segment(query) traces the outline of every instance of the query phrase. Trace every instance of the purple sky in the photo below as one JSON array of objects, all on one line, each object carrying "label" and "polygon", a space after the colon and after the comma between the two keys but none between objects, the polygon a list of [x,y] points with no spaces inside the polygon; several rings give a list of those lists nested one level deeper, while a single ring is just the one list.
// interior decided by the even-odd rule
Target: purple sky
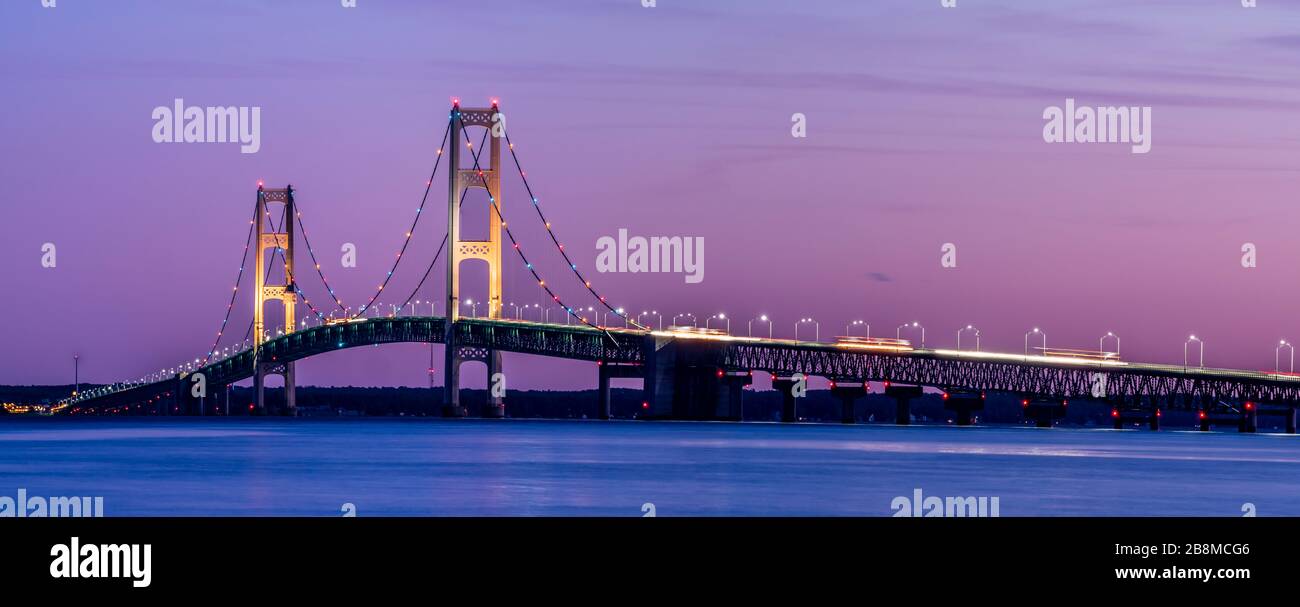
[{"label": "purple sky", "polygon": [[[526,171],[567,250],[615,305],[700,315],[727,312],[736,330],[759,312],[775,317],[777,335],[790,337],[797,317],[815,316],[825,339],[859,317],[890,337],[899,323],[916,320],[927,326],[927,344],[951,347],[957,327],[975,323],[986,349],[1020,351],[1026,329],[1043,327],[1052,346],[1093,348],[1106,330],[1122,335],[1125,359],[1178,363],[1188,332],[1205,338],[1207,365],[1271,370],[1278,338],[1299,339],[1295,205],[1300,128],[1300,6],[1269,0],[1247,10],[1236,0],[960,1],[954,10],[930,0],[816,2],[665,0],[648,9],[635,0],[457,2],[362,0],[351,10],[332,0],[90,1],[6,0],[0,8],[3,109],[0,113],[0,290],[9,309],[0,322],[0,384],[70,382],[72,352],[81,353],[84,380],[130,379],[207,351],[225,310],[258,181],[294,184],[310,237],[337,292],[351,306],[364,303],[387,271],[419,202],[452,95],[473,106],[498,96]],[[1137,156],[1125,145],[1046,144],[1041,113],[1069,96],[1082,105],[1148,105],[1153,107],[1153,150]],[[688,286],[679,274],[595,274],[596,239],[621,228],[637,235],[704,236],[706,279]],[[155,144],[150,111],[179,97],[193,105],[261,106],[261,151],[242,155],[234,144]],[[428,346],[401,345],[334,353],[299,363],[300,384],[425,385]],[[504,209],[526,252],[571,305],[592,305],[552,249],[515,176],[508,177]],[[445,232],[445,173],[440,172],[425,218],[388,292],[403,300]],[[589,387],[596,381],[592,365],[507,357],[510,388]],[[537,288],[507,251],[506,298],[536,302]],[[242,296],[227,334],[243,334],[252,311]],[[482,299],[484,272],[469,270],[463,296]],[[358,245],[358,268],[339,267],[343,242]],[[808,116],[808,138],[791,138],[792,113]],[[958,246],[958,268],[940,267],[940,246]],[[1241,267],[1241,246],[1258,246],[1258,268]],[[40,267],[44,242],[57,245],[57,268]],[[310,297],[327,300],[317,278],[300,279]],[[442,266],[436,272],[423,295],[442,297]],[[480,367],[470,367],[465,385],[482,386]],[[471,216],[484,212],[481,196],[465,206]]]}]

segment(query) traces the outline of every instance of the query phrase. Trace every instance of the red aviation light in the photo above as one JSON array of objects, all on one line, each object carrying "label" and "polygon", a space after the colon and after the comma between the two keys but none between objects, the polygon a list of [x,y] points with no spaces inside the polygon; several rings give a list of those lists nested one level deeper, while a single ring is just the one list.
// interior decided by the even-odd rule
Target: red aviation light
[{"label": "red aviation light", "polygon": [[1120,414],[1120,412],[1116,409],[1112,409],[1111,413],[1111,417],[1114,418],[1119,418]]}]

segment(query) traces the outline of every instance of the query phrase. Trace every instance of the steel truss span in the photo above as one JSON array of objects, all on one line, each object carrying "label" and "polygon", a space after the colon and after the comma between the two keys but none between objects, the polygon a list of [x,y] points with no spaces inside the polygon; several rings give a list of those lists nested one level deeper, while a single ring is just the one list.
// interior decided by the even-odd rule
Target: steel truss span
[{"label": "steel truss span", "polygon": [[752,343],[739,343],[724,347],[718,361],[719,367],[731,370],[763,370],[782,377],[797,373],[843,381],[883,381],[948,389],[1015,393],[1027,396],[1061,398],[1088,398],[1097,396],[1113,402],[1145,403],[1190,408],[1215,404],[1219,401],[1295,403],[1300,400],[1300,381],[1290,376],[1264,373],[1144,364],[1081,364],[1029,360],[1044,358],[1007,356],[992,360],[928,350],[893,353],[850,351],[827,345]]}]

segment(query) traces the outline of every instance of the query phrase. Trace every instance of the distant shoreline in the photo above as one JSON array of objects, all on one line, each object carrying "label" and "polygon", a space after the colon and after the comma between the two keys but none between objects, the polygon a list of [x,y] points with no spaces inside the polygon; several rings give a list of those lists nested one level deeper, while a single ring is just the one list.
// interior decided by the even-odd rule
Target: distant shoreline
[{"label": "distant shoreline", "polygon": [[[297,391],[298,415],[304,417],[438,417],[441,409],[441,387],[342,387],[298,386]],[[506,397],[507,418],[570,420],[596,418],[597,390],[513,390]],[[1014,426],[1031,423],[1024,418],[1018,397],[1001,393],[989,393],[984,411],[977,415],[976,423]],[[840,423],[840,401],[827,390],[810,390],[798,403],[799,421],[831,423]],[[1072,400],[1065,417],[1057,423],[1063,427],[1111,427],[1111,404],[1097,401]],[[0,386],[0,403],[12,402],[31,404],[56,401],[71,393],[72,385],[47,386]],[[744,404],[744,421],[780,421],[781,397],[775,390],[746,392]],[[894,418],[894,401],[882,394],[867,394],[856,402],[857,423],[890,424]],[[912,402],[913,423],[922,424],[943,424],[952,422],[953,412],[944,409],[942,398],[937,394],[926,394]],[[614,419],[638,419],[641,409],[641,389],[611,388],[611,412]],[[1161,427],[1169,430],[1194,428],[1197,423],[1195,411],[1171,410],[1162,412]],[[472,417],[486,400],[487,392],[482,389],[462,389],[462,400]],[[251,403],[254,395],[251,388],[233,387],[231,403]],[[1281,418],[1261,416],[1260,431],[1267,431],[1282,424]],[[279,405],[283,393],[271,389],[267,394],[268,405]],[[82,390],[93,388],[96,384],[82,384]],[[1124,427],[1146,427],[1135,422]],[[17,416],[0,414],[0,418]]]}]

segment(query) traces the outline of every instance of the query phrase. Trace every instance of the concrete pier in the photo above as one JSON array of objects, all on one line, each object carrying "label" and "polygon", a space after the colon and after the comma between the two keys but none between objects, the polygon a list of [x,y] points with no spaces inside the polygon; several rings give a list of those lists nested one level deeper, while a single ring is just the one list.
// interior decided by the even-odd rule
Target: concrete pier
[{"label": "concrete pier", "polygon": [[856,422],[855,401],[868,393],[869,383],[859,381],[847,381],[835,380],[831,387],[832,395],[840,399],[841,403],[841,423],[851,424]]},{"label": "concrete pier", "polygon": [[894,399],[896,404],[895,411],[895,425],[909,425],[911,416],[910,413],[910,401],[915,398],[919,398],[922,394],[922,390],[921,386],[909,386],[886,383],[885,388],[885,395]]}]

